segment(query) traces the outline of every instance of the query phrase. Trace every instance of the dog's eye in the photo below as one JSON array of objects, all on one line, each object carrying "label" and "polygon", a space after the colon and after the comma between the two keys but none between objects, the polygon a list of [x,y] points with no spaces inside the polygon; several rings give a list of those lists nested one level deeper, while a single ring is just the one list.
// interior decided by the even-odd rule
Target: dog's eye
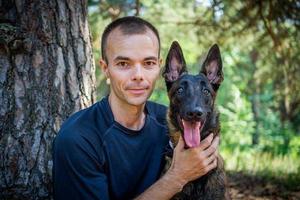
[{"label": "dog's eye", "polygon": [[181,87],[179,88],[178,88],[176,92],[177,94],[181,94],[183,92],[183,88]]},{"label": "dog's eye", "polygon": [[203,89],[203,93],[207,96],[210,94],[208,89]]}]

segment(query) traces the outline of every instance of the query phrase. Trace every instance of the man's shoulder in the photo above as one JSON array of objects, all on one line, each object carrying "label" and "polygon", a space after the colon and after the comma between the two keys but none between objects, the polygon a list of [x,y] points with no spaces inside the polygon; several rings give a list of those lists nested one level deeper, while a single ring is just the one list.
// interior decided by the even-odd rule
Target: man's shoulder
[{"label": "man's shoulder", "polygon": [[61,130],[63,130],[66,128],[78,128],[82,126],[89,125],[89,126],[94,124],[92,123],[86,123],[89,122],[93,122],[97,116],[97,106],[98,102],[89,107],[78,111],[74,113],[65,120],[61,127]]},{"label": "man's shoulder", "polygon": [[150,101],[147,101],[147,104],[146,104],[149,115],[156,119],[160,124],[166,125],[167,106],[154,102]]},{"label": "man's shoulder", "polygon": [[156,116],[164,116],[164,117],[166,116],[167,108],[166,106],[152,101],[147,101],[147,104],[146,104],[148,112],[150,113],[148,114],[152,114]]},{"label": "man's shoulder", "polygon": [[101,116],[103,115],[99,103],[101,102],[97,102],[89,107],[79,111],[71,115],[62,125],[54,141],[54,145],[56,149],[64,149],[69,152],[70,150],[75,151],[79,146],[82,148],[99,147],[103,142],[103,133],[105,132],[106,128]]},{"label": "man's shoulder", "polygon": [[55,138],[53,142],[53,152],[56,157],[66,157],[76,162],[81,155],[83,160],[87,156],[94,157],[95,159],[99,158],[102,153],[103,138],[101,134],[100,134],[102,130],[98,129],[99,125],[94,121],[99,120],[96,118],[97,112],[98,103],[96,103],[89,107],[79,111],[71,115],[62,125],[60,130]]},{"label": "man's shoulder", "polygon": [[108,113],[106,108],[103,104],[103,100],[102,100],[98,102],[97,102],[89,107],[76,112],[69,117],[69,118],[65,120],[60,129],[59,134],[68,135],[72,134],[72,137],[77,137],[74,135],[89,135],[86,137],[93,137],[98,134],[101,138],[101,132],[105,132],[106,129],[110,126],[111,122],[111,118]]}]

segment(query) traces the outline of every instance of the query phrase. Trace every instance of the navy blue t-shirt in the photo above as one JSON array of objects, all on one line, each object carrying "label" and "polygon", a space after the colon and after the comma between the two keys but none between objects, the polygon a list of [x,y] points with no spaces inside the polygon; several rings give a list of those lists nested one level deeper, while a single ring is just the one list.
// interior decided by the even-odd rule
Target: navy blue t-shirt
[{"label": "navy blue t-shirt", "polygon": [[164,164],[163,160],[168,144],[168,140],[166,122],[166,107],[152,102],[147,102],[145,108],[147,113],[144,126],[141,130],[137,131],[128,129],[115,121],[108,102],[108,98],[106,97],[90,107],[74,114],[63,124],[54,142],[53,151],[53,155],[54,199],[83,199],[87,200],[98,199],[104,200],[109,199],[120,199],[124,200],[133,198],[140,194],[153,184],[159,177]]}]

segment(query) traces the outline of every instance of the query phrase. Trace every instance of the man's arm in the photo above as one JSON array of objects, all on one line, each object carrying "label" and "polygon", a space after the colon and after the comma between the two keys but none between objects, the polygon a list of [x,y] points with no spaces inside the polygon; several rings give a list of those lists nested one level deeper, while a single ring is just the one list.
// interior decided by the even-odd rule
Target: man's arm
[{"label": "man's arm", "polygon": [[110,199],[108,190],[107,177],[103,168],[103,163],[101,163],[101,152],[96,152],[97,150],[101,151],[101,148],[95,148],[91,141],[81,135],[79,130],[66,130],[60,132],[56,138],[53,147],[53,162],[54,160],[53,168],[54,190],[54,199],[57,200],[70,199],[74,200],[89,199],[89,200],[96,199],[106,200]]},{"label": "man's arm", "polygon": [[181,137],[175,149],[171,166],[165,175],[144,192],[135,199],[138,200],[150,200],[148,199],[164,200],[172,198],[176,193],[180,192],[185,184],[198,178],[204,175],[217,166],[217,149],[219,141],[219,137],[217,137],[213,140],[212,134],[201,142],[199,147],[188,149],[184,149],[184,142]]}]

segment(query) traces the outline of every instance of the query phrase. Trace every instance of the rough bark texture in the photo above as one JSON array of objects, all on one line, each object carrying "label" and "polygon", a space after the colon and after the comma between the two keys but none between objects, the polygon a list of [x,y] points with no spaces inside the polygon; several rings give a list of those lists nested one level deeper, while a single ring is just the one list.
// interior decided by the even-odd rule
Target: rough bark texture
[{"label": "rough bark texture", "polygon": [[95,101],[94,72],[94,66],[87,17],[87,0],[0,0],[0,199],[51,199],[52,191],[52,143],[63,121],[74,112],[91,104]]}]

